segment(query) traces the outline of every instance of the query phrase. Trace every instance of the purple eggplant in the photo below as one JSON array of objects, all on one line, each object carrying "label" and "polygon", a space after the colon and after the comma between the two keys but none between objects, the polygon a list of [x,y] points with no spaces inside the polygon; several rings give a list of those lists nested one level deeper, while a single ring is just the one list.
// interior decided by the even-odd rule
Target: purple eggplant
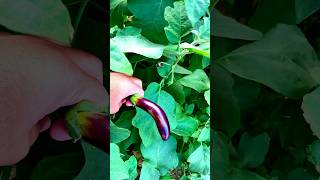
[{"label": "purple eggplant", "polygon": [[162,108],[160,106],[153,102],[147,99],[142,97],[139,95],[136,94],[129,97],[129,98],[132,104],[137,106],[148,112],[153,118],[155,120],[157,127],[162,139],[164,140],[168,140],[170,135],[170,126],[166,114]]},{"label": "purple eggplant", "polygon": [[78,140],[82,137],[92,144],[98,147],[107,152],[109,151],[109,145],[110,141],[109,131],[110,131],[108,119],[109,119],[106,112],[98,108],[92,103],[88,101],[83,101],[78,104],[72,108],[68,111],[65,118],[67,127],[70,135],[74,140]]}]

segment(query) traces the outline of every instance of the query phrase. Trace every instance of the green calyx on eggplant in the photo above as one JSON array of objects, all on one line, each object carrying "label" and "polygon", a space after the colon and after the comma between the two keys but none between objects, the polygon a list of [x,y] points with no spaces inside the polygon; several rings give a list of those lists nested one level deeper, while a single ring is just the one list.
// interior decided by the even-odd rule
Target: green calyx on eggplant
[{"label": "green calyx on eggplant", "polygon": [[133,95],[128,97],[133,105],[137,106],[142,109],[146,111],[152,116],[155,121],[160,135],[163,140],[168,140],[170,135],[170,127],[167,116],[163,109],[160,106],[153,102],[137,94],[135,94]]},{"label": "green calyx on eggplant", "polygon": [[92,144],[107,152],[109,151],[109,129],[110,131],[107,112],[97,107],[94,103],[87,101],[82,101],[70,109],[67,113],[65,117],[66,122],[66,126],[69,132],[69,135],[76,141],[83,138]]}]

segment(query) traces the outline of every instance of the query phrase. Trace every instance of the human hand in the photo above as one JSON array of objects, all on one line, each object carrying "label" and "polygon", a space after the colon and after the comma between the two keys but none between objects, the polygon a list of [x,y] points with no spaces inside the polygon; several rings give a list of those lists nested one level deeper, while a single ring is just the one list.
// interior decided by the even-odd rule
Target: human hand
[{"label": "human hand", "polygon": [[118,112],[123,103],[129,106],[133,104],[129,103],[131,102],[126,100],[126,96],[127,97],[136,93],[137,93],[143,96],[144,92],[142,88],[142,84],[141,80],[124,74],[115,72],[111,72],[110,75],[110,114],[114,114],[114,113]]},{"label": "human hand", "polygon": [[[95,57],[81,51],[72,49],[67,47],[63,47],[51,42],[29,36],[5,35],[0,35],[0,42],[0,115],[0,166],[13,164],[25,157],[31,145],[35,142],[39,133],[49,128],[51,123],[47,115],[61,107],[75,104],[83,100],[90,100],[96,103],[98,106],[107,108],[107,104],[108,100],[107,93],[102,84],[102,66],[100,61]],[[57,121],[51,125],[51,137],[62,140],[67,138],[67,134],[61,122]]]}]

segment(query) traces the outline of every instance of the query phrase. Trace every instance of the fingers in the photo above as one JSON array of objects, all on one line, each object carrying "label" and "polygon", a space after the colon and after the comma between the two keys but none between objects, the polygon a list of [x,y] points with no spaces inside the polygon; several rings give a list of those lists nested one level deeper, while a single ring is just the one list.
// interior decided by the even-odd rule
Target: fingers
[{"label": "fingers", "polygon": [[40,133],[48,129],[49,129],[51,122],[51,120],[47,117],[46,117],[42,119],[37,122],[38,123],[34,125],[31,129],[29,135],[29,141],[30,147],[35,142],[39,135],[39,133]]},{"label": "fingers", "polygon": [[63,105],[64,106],[74,105],[75,104],[83,100],[88,100],[93,102],[97,105],[102,108],[107,109],[108,101],[108,97],[107,92],[103,85],[97,80],[85,74],[81,74],[83,75],[79,75],[79,79],[70,85],[71,92],[69,93],[68,94]]},{"label": "fingers", "polygon": [[58,141],[62,141],[69,140],[72,138],[69,135],[63,119],[59,119],[55,120],[52,124],[52,125],[50,129],[50,136],[53,140],[54,139]]},{"label": "fingers", "polygon": [[102,83],[103,81],[103,69],[101,60],[100,60],[96,57],[92,55],[79,50],[68,48],[64,48],[62,49],[67,57],[80,68],[86,73],[91,76],[95,78],[100,82]]},{"label": "fingers", "polygon": [[126,100],[127,97],[136,93],[142,96],[144,95],[144,92],[142,88],[142,83],[140,79],[126,75],[125,74],[112,72],[111,74],[110,72],[110,113],[113,114],[117,112],[124,103],[129,106],[132,105],[131,102]]}]

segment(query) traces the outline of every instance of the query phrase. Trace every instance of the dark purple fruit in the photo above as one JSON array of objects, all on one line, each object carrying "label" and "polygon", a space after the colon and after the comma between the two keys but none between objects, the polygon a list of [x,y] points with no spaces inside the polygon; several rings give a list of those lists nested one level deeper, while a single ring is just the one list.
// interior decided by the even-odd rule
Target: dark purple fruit
[{"label": "dark purple fruit", "polygon": [[170,135],[170,127],[167,116],[163,109],[160,106],[153,102],[136,94],[129,97],[132,104],[133,104],[141,108],[146,111],[152,116],[155,121],[159,132],[162,139],[164,140],[168,140]]}]

